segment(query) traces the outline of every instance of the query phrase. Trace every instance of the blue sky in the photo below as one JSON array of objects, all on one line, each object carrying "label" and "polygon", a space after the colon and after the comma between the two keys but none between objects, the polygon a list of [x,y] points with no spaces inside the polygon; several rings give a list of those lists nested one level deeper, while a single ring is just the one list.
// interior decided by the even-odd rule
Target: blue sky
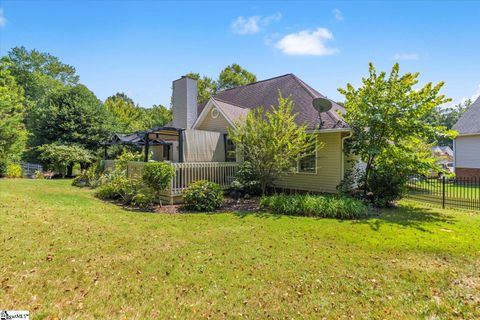
[{"label": "blue sky", "polygon": [[236,62],[263,79],[287,73],[294,73],[322,93],[335,100],[343,100],[336,88],[345,86],[348,81],[356,86],[367,73],[368,62],[372,61],[380,69],[389,69],[395,61],[399,61],[403,71],[419,71],[421,83],[445,81],[444,93],[456,102],[480,94],[480,25],[478,21],[480,2],[442,1],[374,2],[289,2],[285,1],[225,2],[88,1],[10,1],[0,0],[0,54],[4,55],[11,47],[22,45],[51,53],[76,68],[81,80],[102,100],[117,92],[125,92],[143,106],[170,103],[171,82],[187,72],[193,71],[216,78],[221,69],[227,65]]}]

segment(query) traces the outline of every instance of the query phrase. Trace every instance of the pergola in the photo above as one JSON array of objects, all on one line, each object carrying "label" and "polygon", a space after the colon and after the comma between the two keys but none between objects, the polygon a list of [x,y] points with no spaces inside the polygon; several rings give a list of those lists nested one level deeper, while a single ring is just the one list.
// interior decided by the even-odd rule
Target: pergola
[{"label": "pergola", "polygon": [[[114,133],[110,140],[104,143],[104,157],[107,158],[107,147],[110,145],[130,145],[144,147],[144,161],[148,163],[149,151],[149,146],[172,145],[174,141],[179,143],[179,150],[182,150],[183,146],[182,136],[181,132],[185,130],[172,127],[156,127],[143,131],[139,131],[131,133]],[[179,152],[179,162],[183,162],[182,152]]]}]

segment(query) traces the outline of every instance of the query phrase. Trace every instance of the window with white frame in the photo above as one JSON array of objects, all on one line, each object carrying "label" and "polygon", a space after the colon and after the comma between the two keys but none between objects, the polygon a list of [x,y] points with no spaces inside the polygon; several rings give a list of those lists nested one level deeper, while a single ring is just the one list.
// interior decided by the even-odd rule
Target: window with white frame
[{"label": "window with white frame", "polygon": [[232,140],[227,137],[225,137],[225,161],[228,162],[236,162],[236,147]]},{"label": "window with white frame", "polygon": [[314,145],[312,145],[311,149],[306,152],[298,161],[297,170],[300,173],[316,173],[317,164],[316,145],[315,143]]}]

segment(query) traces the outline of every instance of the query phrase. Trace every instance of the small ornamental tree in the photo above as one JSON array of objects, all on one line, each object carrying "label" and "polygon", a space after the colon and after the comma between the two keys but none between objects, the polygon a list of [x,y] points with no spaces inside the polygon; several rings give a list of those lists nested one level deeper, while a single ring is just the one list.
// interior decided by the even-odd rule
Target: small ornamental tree
[{"label": "small ornamental tree", "polygon": [[73,167],[74,164],[77,163],[84,169],[96,159],[91,153],[91,152],[80,146],[76,145],[47,144],[44,145],[40,146],[36,149],[40,153],[39,158],[50,167],[55,170],[64,177],[67,171],[67,167]]},{"label": "small ornamental tree", "polygon": [[369,192],[374,193],[374,186],[383,184],[378,182],[380,177],[389,180],[384,175],[388,173],[402,184],[406,182],[406,178],[411,174],[426,174],[437,166],[424,142],[432,141],[437,137],[455,137],[455,132],[444,127],[433,125],[424,119],[438,106],[451,101],[439,92],[445,83],[441,82],[435,85],[428,83],[422,87],[417,87],[419,73],[408,73],[400,75],[398,63],[394,65],[390,73],[382,72],[378,73],[374,66],[370,62],[369,69],[369,76],[362,79],[362,86],[356,89],[349,83],[346,88],[340,88],[339,92],[346,97],[345,105],[346,111],[345,119],[352,129],[354,134],[353,138],[349,141],[349,152],[358,155],[365,164],[365,170],[362,183],[365,196]]},{"label": "small ornamental tree", "polygon": [[160,193],[168,188],[171,180],[175,174],[175,168],[171,165],[167,163],[163,162],[149,162],[144,166],[142,179],[147,186],[153,189],[161,205]]},{"label": "small ornamental tree", "polygon": [[265,194],[267,187],[277,178],[291,171],[295,164],[302,156],[306,156],[314,153],[317,149],[322,147],[321,143],[317,143],[317,136],[314,134],[308,134],[306,125],[298,125],[295,121],[297,114],[293,114],[293,102],[289,97],[283,98],[280,93],[278,101],[278,107],[272,106],[269,111],[265,111],[262,106],[249,112],[246,118],[237,122],[235,128],[229,130],[228,136],[240,149],[244,156],[245,161],[249,162],[256,176],[259,178],[262,194]]}]

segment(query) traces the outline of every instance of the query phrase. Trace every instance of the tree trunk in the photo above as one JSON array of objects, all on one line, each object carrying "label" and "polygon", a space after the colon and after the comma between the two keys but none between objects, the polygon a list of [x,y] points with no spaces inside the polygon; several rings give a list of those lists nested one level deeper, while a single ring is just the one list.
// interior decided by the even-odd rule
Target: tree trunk
[{"label": "tree trunk", "polygon": [[73,173],[73,168],[74,164],[72,163],[68,165],[67,168],[67,177],[72,177]]},{"label": "tree trunk", "polygon": [[267,183],[265,180],[261,180],[261,184],[262,196],[265,196],[266,195],[266,191]]}]

